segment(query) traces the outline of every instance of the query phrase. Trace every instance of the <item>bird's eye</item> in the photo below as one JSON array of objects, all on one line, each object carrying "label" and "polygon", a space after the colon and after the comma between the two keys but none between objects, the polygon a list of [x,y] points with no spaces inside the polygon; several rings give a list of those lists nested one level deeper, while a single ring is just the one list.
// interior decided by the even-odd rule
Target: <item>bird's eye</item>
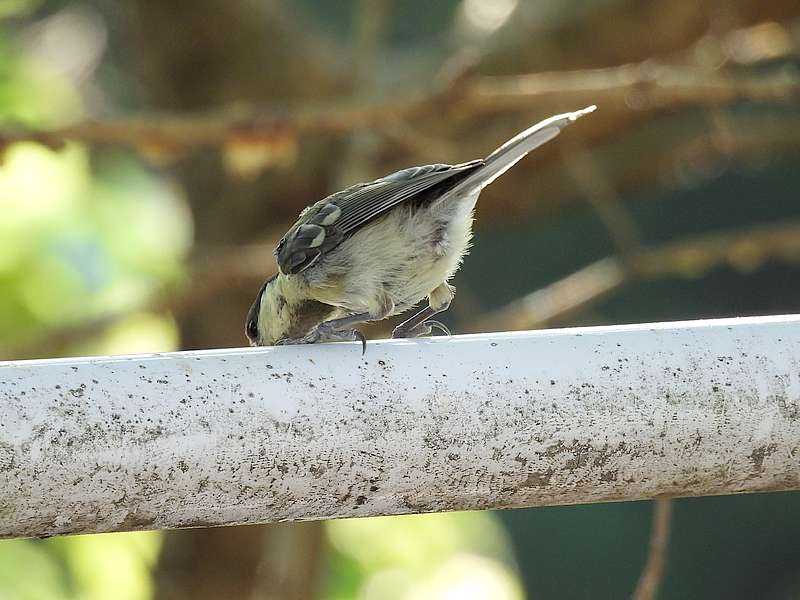
[{"label": "bird's eye", "polygon": [[248,338],[252,341],[256,340],[258,337],[258,328],[257,323],[253,318],[247,322],[246,327],[246,334]]}]

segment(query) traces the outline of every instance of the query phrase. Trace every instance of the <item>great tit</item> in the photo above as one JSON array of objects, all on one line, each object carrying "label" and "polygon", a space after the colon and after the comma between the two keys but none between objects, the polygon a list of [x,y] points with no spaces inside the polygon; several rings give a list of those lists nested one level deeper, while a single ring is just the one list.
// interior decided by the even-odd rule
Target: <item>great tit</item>
[{"label": "great tit", "polygon": [[368,183],[360,183],[331,195],[304,209],[275,249],[279,272],[263,284],[247,316],[245,331],[252,346],[333,341],[360,340],[365,349],[365,337],[354,327],[366,322],[379,320],[407,311],[427,297],[428,305],[395,328],[392,337],[413,337],[430,334],[433,326],[449,332],[431,317],[449,308],[455,289],[448,282],[460,266],[470,246],[474,209],[481,190],[534,149],[555,137],[569,124],[596,109],[594,105],[584,109],[548,118],[518,134],[485,158],[455,165],[435,164],[404,169]]}]

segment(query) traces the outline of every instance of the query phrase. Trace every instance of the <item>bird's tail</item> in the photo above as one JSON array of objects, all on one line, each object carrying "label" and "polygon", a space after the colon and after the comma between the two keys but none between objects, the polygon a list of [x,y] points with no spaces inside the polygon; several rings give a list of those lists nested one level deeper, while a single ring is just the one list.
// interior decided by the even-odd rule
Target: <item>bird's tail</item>
[{"label": "bird's tail", "polygon": [[462,197],[479,191],[494,181],[530,152],[554,138],[566,127],[579,118],[596,110],[596,106],[592,105],[586,108],[573,112],[557,115],[544,120],[523,131],[505,143],[484,159],[484,165],[472,173],[438,200],[437,204],[454,197]]}]

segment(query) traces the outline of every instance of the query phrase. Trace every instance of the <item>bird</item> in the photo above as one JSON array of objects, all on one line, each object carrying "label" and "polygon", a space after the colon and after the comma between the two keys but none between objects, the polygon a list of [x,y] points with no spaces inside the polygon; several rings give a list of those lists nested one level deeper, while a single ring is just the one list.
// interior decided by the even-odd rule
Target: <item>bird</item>
[{"label": "bird", "polygon": [[481,191],[531,151],[556,137],[565,127],[597,108],[593,105],[580,110],[553,116],[527,128],[484,158],[454,165],[434,164],[405,168],[371,182],[359,183],[332,194],[305,209],[274,249],[278,272],[263,283],[245,321],[245,333],[252,347],[338,341],[360,341],[365,352],[366,339],[356,326],[406,312],[427,298],[427,305],[394,328],[392,338],[408,338],[429,335],[435,327],[449,335],[447,328],[432,317],[448,309],[456,291],[450,283],[471,245],[474,210]]}]

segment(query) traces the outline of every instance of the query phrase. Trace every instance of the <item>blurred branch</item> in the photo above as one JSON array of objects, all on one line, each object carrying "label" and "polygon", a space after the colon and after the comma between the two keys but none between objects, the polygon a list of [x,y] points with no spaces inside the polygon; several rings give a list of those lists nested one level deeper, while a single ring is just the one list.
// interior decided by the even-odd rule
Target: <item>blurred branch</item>
[{"label": "blurred branch", "polygon": [[[366,104],[373,101],[376,93],[377,77],[377,70],[391,7],[391,0],[360,0],[353,5],[351,17],[355,33],[354,48],[354,81],[352,100],[353,104]],[[335,180],[337,188],[345,188],[354,181],[365,181],[374,178],[372,170],[375,152],[373,140],[369,130],[363,127],[356,127],[351,131],[338,161],[339,167]]]},{"label": "blurred branch", "polygon": [[472,322],[467,332],[511,330],[521,330],[545,327],[561,321],[592,303],[596,302],[628,283],[629,275],[621,259],[608,257],[591,264],[546,287],[531,293],[485,315]]},{"label": "blurred branch", "polygon": [[656,498],[654,502],[653,521],[647,559],[632,597],[633,600],[652,600],[656,597],[662,579],[667,556],[671,526],[673,503],[672,498]]},{"label": "blurred branch", "polygon": [[535,291],[496,310],[475,321],[469,331],[523,330],[545,327],[556,323],[638,279],[654,279],[668,277],[698,278],[714,267],[726,264],[745,272],[754,271],[768,260],[773,259],[795,262],[800,261],[800,221],[773,225],[761,225],[745,231],[708,234],[641,251],[626,265],[622,259],[614,257],[604,258],[542,289]]},{"label": "blurred branch", "polygon": [[591,102],[606,107],[639,109],[691,105],[714,106],[740,99],[764,102],[791,102],[800,98],[800,77],[786,72],[758,75],[737,75],[692,67],[647,62],[609,68],[495,77],[471,76],[455,82],[447,89],[387,102],[338,104],[292,108],[276,106],[249,110],[240,109],[186,114],[143,115],[139,117],[88,121],[50,130],[0,129],[0,148],[21,141],[37,142],[56,149],[67,140],[98,144],[111,144],[133,147],[148,156],[170,158],[192,147],[224,144],[239,146],[266,144],[280,152],[296,138],[305,135],[341,134],[363,127],[394,127],[398,121],[434,117],[444,111],[461,115],[522,110],[530,110],[534,102],[558,103],[564,110]]},{"label": "blurred branch", "polygon": [[[154,600],[180,600],[188,598],[195,600],[216,600],[220,598],[247,598],[247,593],[252,589],[257,568],[263,535],[258,526],[244,526],[233,528],[226,528],[179,530],[171,530],[171,543],[163,546],[159,556],[160,568],[153,571],[153,579],[157,592],[150,597]],[[210,559],[204,551],[204,546],[213,542],[215,553]],[[192,578],[186,576],[205,570],[204,576]]]},{"label": "blurred branch", "polygon": [[560,146],[563,159],[569,174],[605,227],[621,258],[626,261],[630,260],[639,250],[641,243],[641,237],[636,224],[632,217],[625,208],[621,198],[607,175],[587,149],[581,143],[568,141]]},{"label": "blurred branch", "polygon": [[749,74],[740,75],[688,66],[661,64],[654,61],[646,61],[642,63],[599,69],[539,73],[501,77],[483,77],[470,84],[467,94],[473,110],[513,110],[528,106],[532,100],[556,100],[566,95],[577,104],[590,100],[602,107],[607,104],[639,109],[673,107],[690,105],[713,106],[743,99],[762,102],[788,102],[800,97],[800,77],[787,73],[757,75]]},{"label": "blurred branch", "polygon": [[320,567],[323,561],[324,547],[324,536],[323,523],[318,521],[283,523],[274,524],[270,529],[268,536],[264,536],[253,587],[248,600],[286,600],[290,599],[309,600],[318,597]]},{"label": "blurred branch", "polygon": [[503,31],[503,42],[486,57],[481,59],[481,66],[495,73],[545,70],[555,63],[570,68],[597,67],[641,61],[649,57],[670,55],[684,50],[702,41],[719,42],[721,37],[738,30],[745,31],[766,23],[790,23],[800,15],[800,5],[794,0],[776,0],[769,2],[754,0],[727,0],[723,2],[682,0],[666,3],[655,0],[624,0],[614,2],[559,4],[558,19],[553,19],[553,13],[544,5],[534,2],[520,2],[517,12]]},{"label": "blurred branch", "polygon": [[188,114],[166,114],[106,120],[90,120],[72,125],[45,131],[19,130],[0,130],[0,146],[25,141],[37,142],[57,149],[64,141],[78,141],[93,144],[109,144],[133,147],[147,153],[151,150],[160,150],[167,154],[181,151],[191,147],[216,145],[227,142],[235,143],[284,141],[287,136],[297,136],[312,133],[320,135],[348,132],[358,127],[376,125],[400,118],[408,118],[428,110],[430,104],[435,102],[435,95],[371,105],[351,106],[335,104],[324,107],[304,107],[296,109],[274,107],[252,110],[225,110]]}]

